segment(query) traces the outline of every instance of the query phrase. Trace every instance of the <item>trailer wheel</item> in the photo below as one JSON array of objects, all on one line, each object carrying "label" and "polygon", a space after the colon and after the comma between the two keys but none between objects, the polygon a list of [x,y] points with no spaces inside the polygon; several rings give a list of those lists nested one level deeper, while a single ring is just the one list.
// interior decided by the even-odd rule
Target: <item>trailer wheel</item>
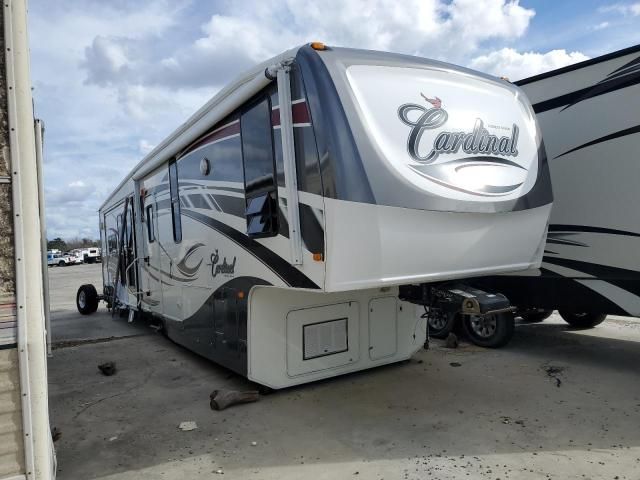
[{"label": "trailer wheel", "polygon": [[428,332],[430,337],[441,339],[445,339],[454,328],[456,324],[457,317],[455,314],[443,312],[435,309],[428,315]]},{"label": "trailer wheel", "polygon": [[466,335],[474,344],[484,347],[491,348],[498,348],[507,344],[513,335],[514,331],[514,317],[512,313],[508,312],[501,313],[483,316],[477,315],[463,315],[462,320],[463,328]]},{"label": "trailer wheel", "polygon": [[92,284],[85,284],[80,286],[77,293],[76,300],[77,309],[81,314],[86,315],[93,313],[97,310],[99,301],[97,292],[95,288]]},{"label": "trailer wheel", "polygon": [[587,329],[595,327],[604,321],[607,315],[598,313],[582,313],[570,312],[562,310],[559,310],[560,316],[572,327],[580,329]]},{"label": "trailer wheel", "polygon": [[527,323],[538,323],[543,321],[547,319],[553,312],[553,310],[535,309],[530,309],[519,312],[519,316]]}]

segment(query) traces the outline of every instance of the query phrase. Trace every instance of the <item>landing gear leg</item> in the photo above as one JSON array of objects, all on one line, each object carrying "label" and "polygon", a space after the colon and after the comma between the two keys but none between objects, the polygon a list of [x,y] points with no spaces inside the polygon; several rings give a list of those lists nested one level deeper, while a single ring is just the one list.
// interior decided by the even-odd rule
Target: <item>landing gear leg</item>
[{"label": "landing gear leg", "polygon": [[425,326],[426,332],[424,344],[423,346],[424,350],[429,350],[430,344],[430,339],[429,341],[430,336],[429,331],[429,311],[428,307],[425,305],[423,306],[425,311],[421,316],[422,317],[420,318],[425,320]]}]

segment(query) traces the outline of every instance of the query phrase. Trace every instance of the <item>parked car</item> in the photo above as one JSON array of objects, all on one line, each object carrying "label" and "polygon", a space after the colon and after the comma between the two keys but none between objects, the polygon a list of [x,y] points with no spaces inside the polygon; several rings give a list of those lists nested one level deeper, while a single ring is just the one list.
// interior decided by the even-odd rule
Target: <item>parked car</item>
[{"label": "parked car", "polygon": [[49,267],[55,265],[60,266],[64,266],[71,265],[76,263],[76,257],[72,257],[61,253],[47,253],[47,263]]}]

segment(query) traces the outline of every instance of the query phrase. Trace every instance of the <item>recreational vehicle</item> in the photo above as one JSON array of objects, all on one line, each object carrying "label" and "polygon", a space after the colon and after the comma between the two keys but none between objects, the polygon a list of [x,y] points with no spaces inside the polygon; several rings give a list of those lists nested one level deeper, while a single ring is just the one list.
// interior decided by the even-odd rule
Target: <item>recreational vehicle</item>
[{"label": "recreational vehicle", "polygon": [[640,45],[619,51],[516,82],[524,91],[532,103],[540,125],[548,156],[555,199],[541,268],[520,275],[497,276],[474,283],[484,288],[494,288],[507,295],[529,321],[542,321],[556,308],[564,320],[574,327],[589,328],[601,323],[607,315],[640,316],[640,210],[638,206],[638,182],[640,175]]},{"label": "recreational vehicle", "polygon": [[0,33],[3,47],[0,53],[0,123],[3,127],[0,131],[0,222],[2,246],[0,250],[0,480],[52,480],[55,476],[55,458],[49,424],[46,353],[45,301],[43,275],[46,271],[46,238],[42,233],[41,215],[43,211],[41,199],[41,156],[42,122],[34,121],[29,70],[29,52],[27,38],[26,2],[22,0],[6,0],[0,12]]},{"label": "recreational vehicle", "polygon": [[279,388],[407,359],[424,344],[426,326],[415,310],[473,312],[480,323],[504,314],[506,320],[492,323],[504,339],[509,336],[511,308],[503,295],[467,287],[463,278],[539,267],[552,200],[546,157],[533,110],[521,90],[508,82],[449,64],[404,55],[331,47],[316,42],[286,52],[254,68],[225,88],[144,158],[105,201],[99,212],[103,259],[103,292],[88,284],[78,288],[78,310],[91,314],[103,299],[110,308],[157,317],[172,340],[265,386]]}]

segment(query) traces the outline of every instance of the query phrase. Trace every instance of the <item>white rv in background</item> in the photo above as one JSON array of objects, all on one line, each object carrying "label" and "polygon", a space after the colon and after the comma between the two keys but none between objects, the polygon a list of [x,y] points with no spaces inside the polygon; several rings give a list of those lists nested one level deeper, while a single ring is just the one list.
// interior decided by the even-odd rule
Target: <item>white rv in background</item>
[{"label": "white rv in background", "polygon": [[4,126],[0,137],[0,226],[4,239],[9,242],[0,252],[0,480],[52,480],[55,476],[55,459],[49,425],[46,354],[47,350],[45,339],[47,335],[45,319],[46,300],[44,275],[46,275],[46,236],[42,235],[41,169],[42,123],[34,120],[29,69],[29,53],[27,35],[26,4],[25,0],[7,0],[3,3],[1,29],[4,47],[0,56],[0,88],[4,91],[0,98],[0,117]]},{"label": "white rv in background", "polygon": [[92,264],[101,262],[101,249],[98,247],[85,247],[72,250],[71,252],[81,260],[81,263],[88,263]]},{"label": "white rv in background", "polygon": [[464,311],[475,314],[479,334],[497,330],[503,342],[514,327],[506,298],[466,287],[459,278],[539,267],[552,199],[540,134],[529,102],[513,84],[451,65],[416,57],[311,44],[286,52],[258,66],[221,91],[138,164],[100,208],[104,287],[101,294],[90,284],[78,290],[78,308],[83,314],[95,311],[101,298],[112,308],[147,314],[160,320],[170,338],[264,386],[280,388],[407,359],[423,345],[426,326],[416,318],[416,303],[431,311]]},{"label": "white rv in background", "polygon": [[524,91],[532,103],[542,131],[553,185],[555,199],[541,268],[520,276],[494,277],[480,281],[476,285],[495,289],[507,295],[528,320],[541,321],[556,309],[570,325],[581,328],[593,327],[603,321],[607,314],[640,317],[640,212],[638,195],[640,176],[640,45],[629,48],[516,82]]}]

